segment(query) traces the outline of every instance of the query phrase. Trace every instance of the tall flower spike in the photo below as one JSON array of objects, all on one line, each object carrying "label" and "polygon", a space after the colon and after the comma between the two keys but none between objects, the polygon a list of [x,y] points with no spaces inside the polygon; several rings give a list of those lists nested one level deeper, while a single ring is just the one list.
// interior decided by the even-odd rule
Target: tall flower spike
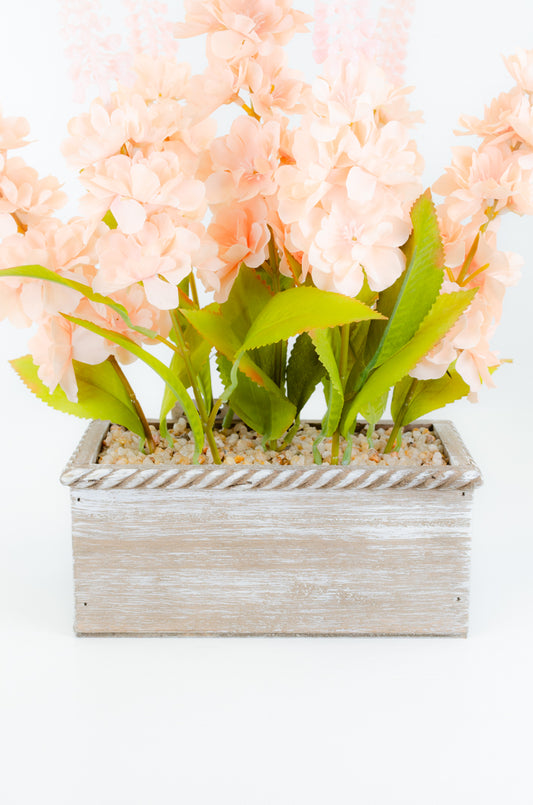
[{"label": "tall flower spike", "polygon": [[376,27],[375,36],[377,61],[387,74],[391,80],[397,84],[401,84],[403,79],[411,19],[414,12],[415,4],[414,0],[392,0],[392,3],[384,5],[380,11]]},{"label": "tall flower spike", "polygon": [[313,35],[314,50],[313,55],[315,60],[318,64],[322,64],[328,58],[329,52],[329,35],[328,12],[328,3],[321,0],[315,0],[315,19]]},{"label": "tall flower spike", "polygon": [[110,33],[110,20],[102,14],[100,0],[60,0],[60,16],[62,20],[62,34],[67,44],[65,51],[70,64],[70,74],[74,84],[74,97],[77,102],[83,102],[88,88],[93,85],[106,97],[109,93],[110,80],[123,76],[123,59],[120,53],[120,36]]},{"label": "tall flower spike", "polygon": [[124,0],[124,6],[129,12],[126,22],[129,29],[128,44],[130,50],[135,54],[146,54],[153,59],[162,58],[174,58],[177,50],[177,42],[172,33],[172,27],[169,22],[167,3],[162,2],[143,0]]}]

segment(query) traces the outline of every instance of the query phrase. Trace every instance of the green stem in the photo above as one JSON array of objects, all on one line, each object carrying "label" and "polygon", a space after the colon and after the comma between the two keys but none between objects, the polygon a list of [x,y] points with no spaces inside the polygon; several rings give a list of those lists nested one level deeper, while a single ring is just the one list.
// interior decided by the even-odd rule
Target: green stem
[{"label": "green stem", "polygon": [[215,464],[221,464],[220,456],[213,436],[212,429],[208,427],[209,417],[198,384],[197,379],[190,361],[190,357],[185,343],[176,311],[171,311],[171,317],[173,326],[189,380],[190,385],[192,389],[206,438],[214,460]]},{"label": "green stem", "polygon": [[[268,225],[270,235],[270,239],[268,244],[269,252],[269,261],[273,282],[274,292],[279,293],[280,289],[279,257],[272,228]],[[284,342],[280,341],[275,344],[275,360],[274,381],[279,388],[282,389],[284,380],[285,370],[283,358],[284,348]]]},{"label": "green stem", "polygon": [[388,453],[392,452],[397,436],[406,413],[416,391],[419,381],[415,378],[413,378],[408,389],[405,397],[386,445],[384,453]]},{"label": "green stem", "polygon": [[229,407],[225,416],[222,423],[222,428],[224,429],[228,429],[231,425],[233,421],[234,416],[234,412],[232,408],[230,407]]},{"label": "green stem", "polygon": [[[350,340],[350,323],[343,325],[341,329],[341,346],[339,364],[339,371],[343,392],[346,385],[348,371],[348,363]],[[331,463],[335,465],[339,464],[339,453],[340,431],[337,429],[332,438],[332,452]]]},{"label": "green stem", "polygon": [[193,301],[197,309],[200,309],[197,287],[195,278],[193,272],[191,271],[189,278],[190,289]]},{"label": "green stem", "polygon": [[143,410],[128,380],[114,356],[110,356],[109,360],[126,391],[130,399],[141,422],[145,436],[147,447],[150,454],[155,451],[155,443],[147,420]]}]

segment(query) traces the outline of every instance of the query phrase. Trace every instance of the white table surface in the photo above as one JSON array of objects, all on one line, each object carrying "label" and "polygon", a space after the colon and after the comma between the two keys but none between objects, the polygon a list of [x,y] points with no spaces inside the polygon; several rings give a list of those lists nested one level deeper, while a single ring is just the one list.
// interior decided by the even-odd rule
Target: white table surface
[{"label": "white table surface", "polygon": [[[185,638],[133,639],[75,638],[72,628],[73,612],[68,494],[57,478],[85,424],[50,411],[26,394],[17,399],[17,413],[26,428],[18,435],[10,423],[2,435],[3,446],[19,452],[1,465],[3,519],[0,546],[0,605],[2,656],[0,667],[0,738],[3,744],[0,801],[5,805],[138,805],[189,804],[273,805],[362,803],[366,805],[457,805],[533,803],[531,775],[533,700],[533,583],[532,470],[517,441],[518,426],[509,415],[509,396],[525,393],[525,378],[513,369],[507,371],[505,394],[498,388],[479,406],[456,406],[453,417],[484,473],[485,483],[474,495],[471,629],[469,639]],[[13,390],[19,381],[2,365],[3,389]],[[508,420],[506,442],[495,432],[496,423]],[[35,434],[51,436],[46,455]],[[531,444],[533,433],[530,419],[525,434]]]}]

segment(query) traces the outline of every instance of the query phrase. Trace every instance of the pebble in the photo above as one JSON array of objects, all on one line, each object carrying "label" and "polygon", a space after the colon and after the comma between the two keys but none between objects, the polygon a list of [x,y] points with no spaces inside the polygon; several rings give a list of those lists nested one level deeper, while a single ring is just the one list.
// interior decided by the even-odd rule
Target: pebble
[{"label": "pebble", "polygon": [[[237,423],[228,429],[213,431],[223,464],[231,465],[272,464],[303,466],[313,464],[313,444],[320,434],[320,428],[304,422],[289,446],[280,451],[264,450],[261,444],[261,437],[246,428],[243,423]],[[404,432],[400,449],[387,454],[383,453],[392,428],[377,427],[374,433],[372,447],[368,443],[365,427],[353,437],[351,464],[367,466],[445,466],[447,462],[441,441],[426,427],[417,427]],[[150,456],[139,450],[140,438],[119,425],[112,425],[104,441],[98,462],[102,464],[135,465],[149,466],[169,464],[192,464],[194,452],[194,441],[185,419],[181,416],[169,431],[174,440],[173,446],[168,445],[155,427],[151,426],[157,450]],[[320,442],[318,449],[325,463],[331,463],[331,437]],[[199,459],[199,464],[214,464],[213,459],[209,450],[205,448]],[[347,443],[341,438],[339,455],[341,460]]]}]

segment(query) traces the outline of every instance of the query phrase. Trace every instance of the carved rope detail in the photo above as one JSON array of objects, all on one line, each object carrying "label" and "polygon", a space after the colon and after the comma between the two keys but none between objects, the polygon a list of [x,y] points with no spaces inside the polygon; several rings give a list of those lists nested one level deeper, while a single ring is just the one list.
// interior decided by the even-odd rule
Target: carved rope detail
[{"label": "carved rope detail", "polygon": [[[382,489],[391,488],[460,489],[481,484],[481,473],[471,459],[458,466],[447,465],[441,468],[421,467],[380,467],[372,468],[352,465],[347,467],[317,466],[227,466],[161,466],[150,468],[135,466],[99,465],[94,462],[106,430],[105,423],[94,422],[89,427],[61,477],[61,483],[76,489],[128,489],[137,488],[174,490],[183,489],[206,490],[235,488],[241,491],[246,489],[279,490],[308,489]],[[449,429],[454,427],[443,422]],[[457,435],[453,428],[452,436]]]}]

